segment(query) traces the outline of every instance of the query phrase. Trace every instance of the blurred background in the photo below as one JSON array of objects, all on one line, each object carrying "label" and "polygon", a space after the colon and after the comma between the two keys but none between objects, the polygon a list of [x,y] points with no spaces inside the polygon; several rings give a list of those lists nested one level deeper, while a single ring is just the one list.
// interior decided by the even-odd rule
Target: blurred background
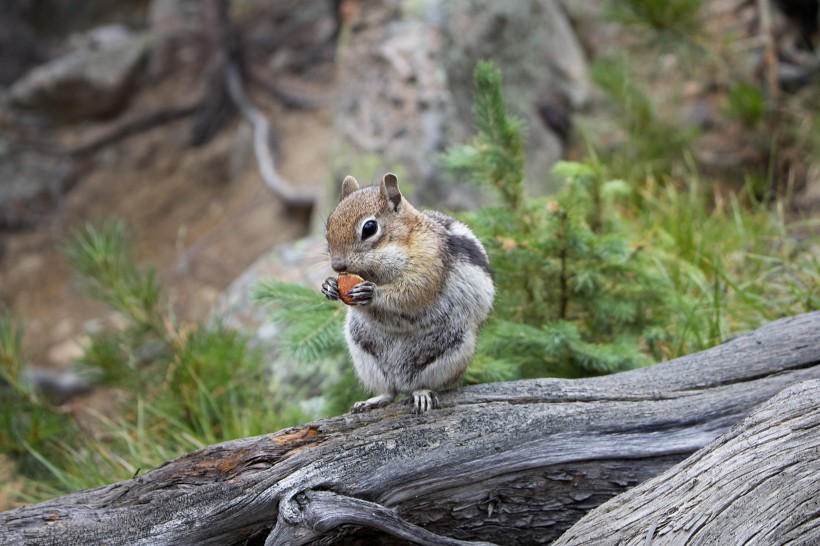
[{"label": "blurred background", "polygon": [[[347,173],[372,184],[387,170],[397,172],[406,196],[420,206],[458,212],[498,205],[500,198],[471,182],[444,156],[476,135],[474,68],[479,60],[491,59],[502,75],[504,102],[523,134],[524,193],[532,198],[557,194],[580,170],[553,170],[558,165],[591,165],[596,176],[618,181],[633,193],[618,211],[641,228],[631,234],[633,248],[666,244],[671,254],[691,252],[661,220],[707,235],[691,261],[703,276],[705,289],[741,294],[749,307],[723,318],[715,298],[708,308],[717,322],[699,343],[642,347],[654,360],[705,347],[778,316],[817,309],[820,199],[820,134],[814,122],[820,109],[817,0],[517,0],[509,3],[478,0],[124,0],[118,1],[0,0],[0,308],[4,309],[4,383],[19,395],[6,405],[0,508],[116,479],[208,442],[268,430],[323,413],[314,406],[273,410],[277,418],[213,431],[143,455],[145,430],[127,429],[124,452],[105,439],[121,433],[87,422],[114,415],[137,398],[118,379],[116,388],[94,388],[107,381],[77,370],[104,346],[95,335],[132,328],[128,304],[113,291],[89,298],[89,284],[79,278],[106,245],[127,244],[109,251],[137,268],[153,266],[155,282],[162,287],[161,319],[143,324],[169,347],[188,339],[197,324],[216,318],[274,352],[276,332],[251,294],[258,280],[273,277],[316,285],[330,272],[323,259],[323,221],[336,202],[340,182]],[[39,426],[53,415],[58,432],[69,421],[90,431],[96,446],[47,443],[61,434]],[[147,362],[166,349],[142,341],[139,356],[117,357],[110,338],[110,361]],[[778,307],[770,294],[742,288],[763,278],[778,283]],[[110,468],[83,482],[78,468],[101,459]],[[497,234],[485,235],[508,251],[523,241]],[[745,241],[732,248],[718,246],[723,235]],[[127,287],[137,276],[111,280]],[[121,460],[127,452],[147,463]]]}]

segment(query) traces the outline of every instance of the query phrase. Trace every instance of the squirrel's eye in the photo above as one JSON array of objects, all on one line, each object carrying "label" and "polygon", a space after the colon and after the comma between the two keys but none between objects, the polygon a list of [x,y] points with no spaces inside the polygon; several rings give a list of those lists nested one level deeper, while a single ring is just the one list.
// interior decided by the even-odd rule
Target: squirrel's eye
[{"label": "squirrel's eye", "polygon": [[377,232],[378,226],[377,222],[374,220],[367,220],[362,227],[361,239],[364,240],[372,236]]}]

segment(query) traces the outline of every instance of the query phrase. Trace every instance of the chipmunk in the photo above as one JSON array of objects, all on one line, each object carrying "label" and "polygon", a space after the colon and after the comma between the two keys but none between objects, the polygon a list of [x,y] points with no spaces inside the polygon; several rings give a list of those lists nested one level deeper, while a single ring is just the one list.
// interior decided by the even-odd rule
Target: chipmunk
[{"label": "chipmunk", "polygon": [[[331,266],[336,272],[359,275],[365,280],[348,291],[347,296],[352,305],[348,308],[345,325],[345,336],[356,372],[363,386],[377,395],[353,405],[352,412],[362,412],[390,404],[400,392],[418,414],[439,406],[436,391],[452,385],[462,377],[475,351],[477,332],[491,310],[495,291],[486,251],[471,230],[461,222],[436,211],[418,211],[401,195],[396,175],[387,172],[378,186],[363,187],[350,175],[343,180],[341,201],[327,219],[326,232]],[[340,299],[338,277],[327,277],[321,291],[330,300]]]}]

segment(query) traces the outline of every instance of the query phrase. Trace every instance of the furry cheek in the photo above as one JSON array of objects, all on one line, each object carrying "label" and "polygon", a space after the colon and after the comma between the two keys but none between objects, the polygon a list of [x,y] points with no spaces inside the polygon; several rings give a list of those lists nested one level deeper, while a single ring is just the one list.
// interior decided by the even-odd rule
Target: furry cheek
[{"label": "furry cheek", "polygon": [[373,270],[383,282],[387,282],[406,268],[408,264],[408,258],[405,249],[395,244],[387,244],[373,253],[374,261],[373,266]]}]

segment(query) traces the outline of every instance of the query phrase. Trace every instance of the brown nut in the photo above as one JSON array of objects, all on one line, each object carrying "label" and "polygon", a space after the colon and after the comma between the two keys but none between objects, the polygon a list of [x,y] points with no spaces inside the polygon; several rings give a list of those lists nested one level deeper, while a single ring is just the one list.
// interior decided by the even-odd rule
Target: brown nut
[{"label": "brown nut", "polygon": [[354,300],[348,296],[348,292],[355,286],[365,281],[364,279],[358,275],[346,273],[342,273],[338,278],[338,285],[340,298],[346,305],[355,305]]}]

